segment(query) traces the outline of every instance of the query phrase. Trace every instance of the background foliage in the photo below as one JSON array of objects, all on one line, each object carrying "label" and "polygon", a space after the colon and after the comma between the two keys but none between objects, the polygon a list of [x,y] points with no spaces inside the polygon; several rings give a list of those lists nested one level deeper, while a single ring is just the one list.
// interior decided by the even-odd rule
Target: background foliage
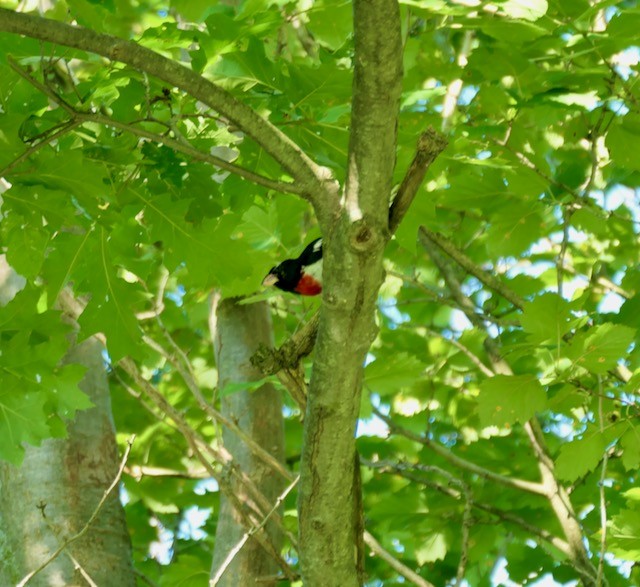
[{"label": "background foliage", "polygon": [[[528,584],[550,573],[558,583],[577,579],[576,572],[550,538],[562,533],[548,499],[492,477],[538,481],[538,465],[524,423],[538,418],[559,479],[567,488],[595,565],[613,586],[640,582],[632,562],[640,557],[640,495],[636,487],[640,453],[638,414],[638,187],[640,179],[637,35],[640,13],[635,1],[542,0],[489,2],[402,1],[405,71],[396,172],[398,184],[413,157],[417,136],[430,125],[449,132],[450,146],[432,166],[420,194],[387,250],[387,278],[380,294],[379,333],[367,365],[359,444],[362,457],[366,526],[384,547],[435,585],[445,585],[463,570],[469,585],[489,585],[502,565],[516,584]],[[138,569],[162,585],[206,584],[216,515],[203,516],[200,530],[189,526],[199,512],[217,511],[215,484],[207,484],[182,435],[141,399],[116,363],[128,356],[195,430],[214,444],[218,435],[170,361],[173,342],[186,354],[200,387],[209,398],[234,391],[217,389],[207,324],[209,292],[215,287],[225,296],[253,296],[266,270],[278,260],[295,254],[318,233],[309,206],[294,195],[277,193],[211,166],[211,154],[280,182],[289,178],[261,149],[196,100],[127,67],[86,53],[0,33],[0,176],[4,176],[0,246],[27,284],[12,303],[0,309],[0,457],[19,464],[24,444],[64,434],[64,423],[88,403],[76,386],[83,373],[75,365],[58,366],[68,342],[54,302],[65,284],[88,301],[79,323],[83,338],[99,331],[107,336],[116,426],[122,438],[138,434],[125,484],[128,516]],[[127,38],[184,63],[227,89],[279,127],[316,161],[344,179],[350,114],[352,35],[349,2],[246,0],[235,9],[208,1],[142,2],[69,0],[52,4],[43,15]],[[311,315],[319,301],[270,294],[279,343]],[[300,453],[301,428],[295,404],[288,403],[286,430],[288,462],[294,470]],[[398,574],[378,557],[366,560],[370,585],[396,584]],[[285,505],[294,514],[295,495]]]}]

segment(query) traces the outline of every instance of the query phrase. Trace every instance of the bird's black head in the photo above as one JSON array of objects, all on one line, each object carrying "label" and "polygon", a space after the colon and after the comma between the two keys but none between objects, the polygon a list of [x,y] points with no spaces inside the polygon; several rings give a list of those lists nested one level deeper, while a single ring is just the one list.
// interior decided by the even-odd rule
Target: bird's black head
[{"label": "bird's black head", "polygon": [[262,286],[274,286],[284,291],[293,292],[299,282],[301,275],[301,265],[299,261],[295,259],[289,259],[272,268],[262,282]]}]

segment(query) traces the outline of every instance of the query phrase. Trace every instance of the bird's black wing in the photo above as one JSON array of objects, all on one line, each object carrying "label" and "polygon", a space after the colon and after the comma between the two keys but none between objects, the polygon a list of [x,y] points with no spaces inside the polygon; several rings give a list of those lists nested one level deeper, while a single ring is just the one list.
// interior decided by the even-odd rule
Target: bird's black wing
[{"label": "bird's black wing", "polygon": [[312,265],[321,259],[322,259],[322,238],[318,238],[313,241],[306,247],[298,258],[298,260],[302,266],[308,266]]}]

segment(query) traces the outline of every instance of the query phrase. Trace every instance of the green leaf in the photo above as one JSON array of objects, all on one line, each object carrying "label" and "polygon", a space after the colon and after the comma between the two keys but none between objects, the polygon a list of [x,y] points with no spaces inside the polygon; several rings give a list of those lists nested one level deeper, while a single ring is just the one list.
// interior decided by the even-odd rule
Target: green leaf
[{"label": "green leaf", "polygon": [[607,445],[606,439],[601,434],[592,434],[581,439],[576,439],[562,446],[556,459],[556,473],[560,479],[571,482],[576,480],[594,469],[601,460]]},{"label": "green leaf", "polygon": [[418,565],[421,566],[435,561],[444,559],[447,553],[447,545],[446,536],[442,533],[433,532],[415,549],[415,555]]},{"label": "green leaf", "polygon": [[201,22],[211,7],[212,3],[208,0],[171,0],[171,6],[186,19],[191,22]]},{"label": "green leaf", "polygon": [[586,333],[579,334],[573,341],[571,346],[568,350],[568,356],[578,365],[596,374],[605,374],[609,370],[615,367],[618,362],[625,357],[629,347],[634,339],[636,330],[627,326],[610,323],[606,323],[589,329]]},{"label": "green leaf", "polygon": [[640,428],[632,423],[628,423],[629,429],[621,436],[621,445],[623,449],[621,460],[624,466],[627,471],[636,471],[640,466]]},{"label": "green leaf", "polygon": [[613,124],[606,136],[605,142],[611,157],[617,164],[635,170],[640,170],[640,153],[635,149],[630,149],[628,145],[637,143],[640,134],[635,126],[636,122],[635,119],[632,124],[629,124],[630,115],[626,115],[622,123]]},{"label": "green leaf", "polygon": [[478,410],[482,426],[501,426],[517,422],[524,423],[546,407],[546,393],[535,375],[497,375],[494,377],[484,380],[480,386],[481,391],[478,400]]},{"label": "green leaf", "polygon": [[109,354],[114,362],[127,355],[139,357],[142,353],[140,326],[132,310],[139,306],[140,300],[135,287],[121,278],[113,261],[107,234],[104,229],[98,229],[93,250],[94,256],[85,258],[83,262],[90,265],[85,265],[83,287],[92,292],[92,297],[78,321],[85,334],[103,333],[106,335]]},{"label": "green leaf", "polygon": [[278,92],[282,91],[280,70],[271,62],[265,54],[264,44],[259,41],[254,37],[250,37],[248,45],[245,51],[239,51],[225,54],[212,69],[206,71],[234,85],[239,85],[246,91],[258,85],[270,90]]},{"label": "green leaf", "polygon": [[621,512],[612,518],[607,536],[608,545],[614,555],[624,560],[640,562],[640,510],[636,509],[621,510]]},{"label": "green leaf", "polygon": [[263,378],[257,381],[237,382],[229,382],[222,387],[218,392],[220,397],[226,397],[233,394],[241,392],[253,392],[258,390],[268,382],[271,378]]},{"label": "green leaf", "polygon": [[238,225],[237,232],[249,243],[260,249],[268,248],[279,243],[278,232],[278,216],[276,207],[272,205],[264,209],[257,206],[252,206],[242,217],[243,222]]},{"label": "green leaf", "polygon": [[522,19],[531,21],[535,21],[545,15],[548,9],[548,4],[546,0],[528,0],[524,2],[521,0],[506,0],[498,4],[500,10],[510,17],[516,19]]},{"label": "green leaf", "polygon": [[568,482],[572,482],[594,470],[602,459],[605,451],[609,445],[619,435],[619,429],[611,426],[603,431],[590,429],[579,439],[575,439],[562,445],[556,459],[556,473],[559,478]]},{"label": "green leaf", "polygon": [[384,395],[390,394],[396,392],[404,387],[410,386],[418,380],[424,370],[424,364],[414,356],[406,353],[397,353],[392,360],[378,359],[369,364],[365,368],[365,385],[372,391]]},{"label": "green leaf", "polygon": [[79,149],[72,150],[68,149],[63,157],[58,157],[54,155],[43,155],[39,156],[37,173],[20,176],[19,184],[30,186],[42,186],[51,190],[63,192],[76,197],[79,205],[83,212],[95,215],[99,210],[98,205],[108,191],[108,180],[105,167],[85,158]]},{"label": "green leaf", "polygon": [[45,412],[46,395],[38,392],[21,393],[19,389],[7,387],[4,381],[0,391],[0,439],[0,458],[16,465],[20,464],[24,455],[24,448],[23,443],[34,445],[39,445],[43,439],[49,437],[49,429],[47,425],[47,416]]},{"label": "green leaf", "polygon": [[210,568],[199,558],[190,554],[182,553],[169,567],[166,571],[162,573],[162,577],[159,583],[160,587],[202,587],[207,584],[210,571]]},{"label": "green leaf", "polygon": [[88,409],[95,406],[86,393],[80,389],[79,384],[88,369],[82,365],[74,364],[68,364],[57,368],[52,372],[43,375],[42,384],[53,397],[56,403],[57,413],[61,418],[68,421],[73,420],[77,411]]},{"label": "green leaf", "polygon": [[492,254],[501,256],[512,255],[519,255],[526,251],[530,246],[540,238],[541,230],[544,225],[543,219],[540,215],[537,206],[528,206],[514,203],[514,205],[504,207],[494,217],[487,235],[487,246]]},{"label": "green leaf", "polygon": [[309,29],[313,34],[317,41],[332,51],[336,51],[342,47],[350,36],[352,29],[352,7],[350,2],[343,1],[339,2],[327,0],[318,0],[313,5],[313,7],[309,13]]},{"label": "green leaf", "polygon": [[150,197],[141,192],[136,192],[141,201],[146,205],[145,218],[148,224],[151,240],[160,242],[166,264],[171,271],[185,263],[188,271],[187,280],[199,286],[209,286],[213,283],[222,284],[226,281],[243,279],[250,275],[253,268],[247,244],[240,238],[233,238],[232,234],[236,231],[240,218],[233,214],[226,214],[218,221],[205,219],[198,225],[184,220],[190,205],[189,200],[172,200],[170,196]]},{"label": "green leaf", "polygon": [[43,262],[46,248],[49,241],[49,233],[43,229],[30,225],[16,227],[11,233],[8,240],[8,254],[7,258],[11,266],[20,274],[28,278],[35,278],[38,274]]},{"label": "green leaf", "polygon": [[570,330],[572,317],[570,303],[554,293],[546,292],[530,301],[525,303],[520,318],[520,322],[525,332],[530,335],[529,340],[535,343],[542,343],[550,341],[557,345],[561,342],[562,337]]}]

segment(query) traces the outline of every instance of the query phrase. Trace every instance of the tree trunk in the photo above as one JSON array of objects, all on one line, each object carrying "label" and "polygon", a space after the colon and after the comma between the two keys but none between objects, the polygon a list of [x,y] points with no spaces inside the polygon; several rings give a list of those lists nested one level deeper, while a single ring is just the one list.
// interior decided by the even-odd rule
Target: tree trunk
[{"label": "tree trunk", "polygon": [[[68,425],[68,438],[45,440],[40,447],[27,447],[23,465],[19,468],[4,463],[0,465],[0,561],[0,585],[13,585],[48,559],[61,544],[82,530],[117,473],[119,462],[111,413],[109,390],[102,353],[103,347],[96,339],[90,338],[80,344],[73,346],[64,361],[83,365],[88,369],[80,386],[96,407],[78,413],[75,421]],[[83,572],[97,585],[135,586],[131,554],[131,545],[118,492],[114,491],[85,535],[65,549],[56,559],[30,581],[28,585],[49,587],[87,584]],[[13,297],[5,286],[15,281],[15,277],[5,276],[13,271],[5,265],[0,267],[0,281],[3,285],[2,301]]]},{"label": "tree trunk", "polygon": [[[223,390],[228,383],[256,381],[263,376],[249,361],[261,343],[273,346],[271,320],[267,305],[263,303],[240,305],[233,299],[226,299],[214,304],[211,315],[211,330],[214,343],[218,373],[218,389]],[[212,579],[225,567],[218,585],[225,587],[251,586],[261,577],[260,585],[275,585],[276,581],[264,581],[265,577],[276,575],[278,568],[271,557],[252,537],[229,562],[229,554],[240,541],[248,529],[240,523],[232,504],[223,495],[218,520],[212,569]],[[235,422],[261,446],[282,461],[284,457],[284,436],[281,395],[270,383],[255,391],[239,391],[222,398],[222,413]],[[223,430],[224,447],[231,453],[236,464],[273,504],[284,487],[282,478],[257,458],[245,444],[230,431]],[[279,550],[283,539],[273,524],[267,523],[266,530],[273,545]],[[234,494],[242,501],[251,501],[244,488],[239,486]]]},{"label": "tree trunk", "polygon": [[383,280],[383,253],[390,234],[388,220],[396,147],[396,137],[402,81],[402,37],[399,5],[396,0],[354,0],[354,73],[348,168],[340,209],[331,223],[323,222],[324,214],[316,209],[323,233],[323,286],[318,333],[306,411],[299,491],[300,563],[305,587],[357,587],[363,583],[363,573],[360,567],[362,534],[360,488],[357,483],[355,434],[360,407],[363,368],[366,355],[376,335],[375,315],[378,291]]}]

